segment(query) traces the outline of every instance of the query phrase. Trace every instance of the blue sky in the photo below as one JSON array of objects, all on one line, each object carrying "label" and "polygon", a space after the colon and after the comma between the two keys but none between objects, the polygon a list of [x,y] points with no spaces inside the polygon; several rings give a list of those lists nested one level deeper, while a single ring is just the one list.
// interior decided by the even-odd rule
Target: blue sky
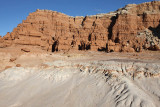
[{"label": "blue sky", "polygon": [[92,15],[100,13],[108,13],[108,12],[117,10],[119,8],[123,7],[127,4],[131,4],[133,3],[140,4],[138,3],[148,2],[152,0],[0,0],[0,35],[3,36],[8,32],[12,32],[13,28],[15,27],[24,20],[25,20],[28,15],[30,12],[34,12],[37,9],[45,9],[52,10],[64,13],[71,16],[79,16]]}]

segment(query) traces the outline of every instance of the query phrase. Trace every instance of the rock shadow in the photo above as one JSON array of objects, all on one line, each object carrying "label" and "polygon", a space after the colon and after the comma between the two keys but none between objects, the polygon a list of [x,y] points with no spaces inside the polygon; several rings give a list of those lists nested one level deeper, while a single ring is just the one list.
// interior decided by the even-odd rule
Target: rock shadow
[{"label": "rock shadow", "polygon": [[160,40],[160,23],[156,28],[152,27],[147,28],[152,31],[153,35],[159,38]]}]

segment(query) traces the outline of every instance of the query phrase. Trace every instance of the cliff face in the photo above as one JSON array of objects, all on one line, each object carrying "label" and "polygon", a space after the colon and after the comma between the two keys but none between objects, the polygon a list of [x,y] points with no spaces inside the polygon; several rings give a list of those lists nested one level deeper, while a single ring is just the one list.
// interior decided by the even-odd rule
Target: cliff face
[{"label": "cliff face", "polygon": [[53,11],[45,10],[37,10],[36,12],[30,13],[26,20],[25,20],[15,28],[11,33],[7,33],[3,38],[0,38],[1,44],[0,42],[0,47],[7,47],[13,45],[26,45],[38,46],[42,49],[46,51],[64,51],[72,49],[79,50],[109,51],[108,52],[114,51],[119,52],[123,51],[127,52],[142,51],[143,49],[147,49],[158,50],[160,47],[159,25],[160,25],[160,1],[154,1],[137,5],[135,4],[130,4],[125,7],[113,12],[106,14],[102,14],[90,16],[82,17],[71,17],[64,14]]}]

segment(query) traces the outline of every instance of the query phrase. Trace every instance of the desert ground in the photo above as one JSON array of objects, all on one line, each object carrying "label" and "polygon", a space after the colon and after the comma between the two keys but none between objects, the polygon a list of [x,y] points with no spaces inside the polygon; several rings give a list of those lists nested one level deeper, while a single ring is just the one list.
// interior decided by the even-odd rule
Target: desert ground
[{"label": "desert ground", "polygon": [[[45,5],[47,9],[41,9],[34,10],[29,7],[23,13],[23,9],[19,9],[14,14],[13,10],[7,7],[13,8],[16,7],[14,3],[19,7],[27,7],[26,3],[32,3],[35,9],[40,7],[35,7],[35,5],[42,2],[35,3],[27,1],[21,5],[15,1],[13,3],[1,3],[3,4],[7,4],[1,7],[4,11],[2,15],[5,20],[1,20],[3,23],[0,28],[2,33],[12,25],[7,18],[18,15],[18,18],[11,17],[13,22],[19,21],[29,10],[28,16],[24,19],[11,31],[0,37],[0,107],[160,107],[160,1],[145,2],[141,4],[129,4],[117,10],[106,13],[96,13],[95,15],[87,15],[86,12],[90,14],[91,10],[88,12],[77,7],[77,10],[81,10],[87,16],[76,16],[79,12],[73,12],[74,14],[68,15],[63,11],[46,10],[49,9],[53,9],[57,10],[51,3],[45,1]],[[75,10],[68,8],[66,8],[68,2],[70,8],[72,3],[66,1],[64,5],[59,8],[64,7],[66,11],[71,12]],[[104,4],[105,10],[102,9],[102,12],[110,9],[107,5],[108,3],[97,1],[98,2]],[[92,3],[88,5],[84,2],[80,1],[84,6],[90,7]],[[49,5],[55,8],[49,8],[46,3],[50,3]],[[6,16],[6,12],[9,12],[9,16]],[[51,2],[58,6],[54,1]],[[110,6],[114,6],[113,2]],[[118,1],[115,6],[118,6]],[[17,13],[20,10],[21,14]],[[136,0],[139,2],[144,2]]]},{"label": "desert ground", "polygon": [[14,48],[11,47],[0,49],[0,107],[159,107],[160,103],[160,60],[160,51],[147,51],[139,53],[118,53],[114,52],[112,53],[89,51],[79,51],[57,52],[54,53],[50,52],[45,52],[36,50],[37,48],[30,47],[30,52],[25,52],[21,51],[21,47]]}]

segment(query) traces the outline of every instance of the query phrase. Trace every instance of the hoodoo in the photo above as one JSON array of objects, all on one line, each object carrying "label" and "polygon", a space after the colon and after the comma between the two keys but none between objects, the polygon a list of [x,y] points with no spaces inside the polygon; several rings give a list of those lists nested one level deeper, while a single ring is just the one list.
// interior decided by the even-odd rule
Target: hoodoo
[{"label": "hoodoo", "polygon": [[[160,107],[160,50],[160,24],[160,1],[154,1],[141,4],[130,4],[113,12],[82,17],[81,16],[73,17],[54,11],[37,9],[35,12],[29,14],[29,16],[11,32],[9,32],[3,37],[0,36],[0,107]],[[28,2],[33,4],[33,0],[28,0],[19,7],[27,6]],[[71,5],[64,4],[64,8]],[[48,2],[44,1],[46,7]],[[84,5],[88,6],[86,1]],[[56,5],[55,1],[51,1]],[[93,1],[99,3],[101,1]],[[88,2],[93,7],[92,3]]]},{"label": "hoodoo", "polygon": [[0,47],[3,48],[11,46],[23,45],[30,46],[28,45],[34,46],[38,46],[43,50],[52,52],[59,51],[65,51],[73,49],[74,50],[91,50],[95,51],[120,52],[140,52],[147,49],[152,50],[160,50],[160,35],[159,31],[160,27],[160,1],[153,1],[145,3],[136,5],[137,4],[131,4],[127,5],[123,8],[121,8],[116,11],[105,14],[99,14],[90,16],[80,17],[72,17],[55,11],[45,10],[40,10],[38,9],[34,12],[29,14],[26,20],[25,20],[15,28],[13,30],[11,33],[7,33],[3,38],[0,38]]}]

